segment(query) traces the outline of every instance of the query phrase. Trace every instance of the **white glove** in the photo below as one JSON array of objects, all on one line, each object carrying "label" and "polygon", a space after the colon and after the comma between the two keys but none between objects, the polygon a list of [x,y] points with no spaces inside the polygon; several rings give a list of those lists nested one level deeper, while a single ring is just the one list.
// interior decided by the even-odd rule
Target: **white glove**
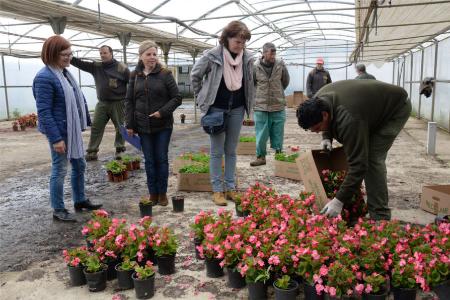
[{"label": "white glove", "polygon": [[327,139],[323,139],[320,144],[323,150],[332,151],[332,145],[331,140]]},{"label": "white glove", "polygon": [[334,198],[326,204],[324,208],[319,212],[322,214],[324,214],[329,217],[335,217],[342,213],[343,206],[344,204],[339,200],[336,198]]}]

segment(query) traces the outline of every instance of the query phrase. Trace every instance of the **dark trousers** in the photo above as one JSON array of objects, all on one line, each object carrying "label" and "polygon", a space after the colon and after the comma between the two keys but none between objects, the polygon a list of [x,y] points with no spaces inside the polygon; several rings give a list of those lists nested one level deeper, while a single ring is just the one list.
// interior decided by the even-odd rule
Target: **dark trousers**
[{"label": "dark trousers", "polygon": [[172,132],[172,128],[168,128],[155,133],[148,134],[144,133],[139,134],[144,155],[145,161],[145,167],[147,178],[147,185],[150,194],[163,194],[167,193],[169,169],[168,158],[168,149]]}]

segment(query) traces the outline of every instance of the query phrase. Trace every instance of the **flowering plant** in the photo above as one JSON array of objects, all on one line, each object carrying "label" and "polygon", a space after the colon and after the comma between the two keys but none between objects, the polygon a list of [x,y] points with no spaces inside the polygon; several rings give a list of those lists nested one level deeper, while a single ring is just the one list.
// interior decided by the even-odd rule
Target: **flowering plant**
[{"label": "flowering plant", "polygon": [[155,273],[152,262],[148,260],[145,265],[146,266],[141,267],[137,265],[138,266],[135,266],[136,277],[141,280],[146,279],[154,275]]},{"label": "flowering plant", "polygon": [[[364,200],[364,190],[361,186],[359,191],[354,195],[349,203],[344,204],[342,214],[342,218],[349,224],[355,224],[359,217],[363,217],[368,213],[367,205]],[[346,171],[332,171],[328,169],[321,171],[321,178],[323,186],[327,196],[327,198],[332,199],[335,197],[340,187],[344,180],[346,175]]]},{"label": "flowering plant", "polygon": [[67,250],[63,250],[63,254],[64,260],[67,264],[69,266],[76,267],[80,265],[84,265],[86,261],[89,252],[88,252],[86,246],[76,248]]},{"label": "flowering plant", "polygon": [[172,231],[167,227],[162,227],[157,229],[155,234],[153,238],[153,249],[155,252],[156,256],[166,256],[175,255],[177,251],[178,245],[177,239]]},{"label": "flowering plant", "polygon": [[[326,277],[326,283],[330,296],[336,296],[340,297],[346,295],[350,296],[354,294],[353,288],[356,284],[356,277],[353,271],[348,267],[337,261],[330,264]],[[316,286],[316,290],[318,290],[318,286]]]},{"label": "flowering plant", "polygon": [[117,218],[111,220],[111,224],[106,234],[98,239],[94,247],[95,251],[98,253],[101,260],[102,261],[106,262],[115,260],[122,251],[124,245],[116,242],[117,237],[124,234],[126,232],[125,228],[126,224],[126,219],[115,219]]},{"label": "flowering plant", "polygon": [[387,282],[386,277],[382,275],[375,272],[370,275],[362,277],[365,284],[365,287],[364,292],[367,294],[382,294],[386,292],[387,288]]},{"label": "flowering plant", "polygon": [[87,257],[86,261],[85,266],[86,264],[86,272],[91,273],[95,273],[101,271],[105,269],[105,266],[101,261],[99,257],[96,253],[92,253]]},{"label": "flowering plant", "polygon": [[137,265],[138,264],[134,261],[132,261],[128,258],[125,258],[123,262],[121,263],[120,264],[118,268],[122,271],[126,271],[133,270]]},{"label": "flowering plant", "polygon": [[91,220],[88,221],[84,227],[83,225],[82,233],[88,241],[93,242],[107,234],[110,226],[111,226],[112,222],[108,214],[105,210],[94,210],[92,214]]},{"label": "flowering plant", "polygon": [[246,282],[251,282],[255,283],[258,282],[262,282],[264,283],[271,278],[270,277],[271,266],[267,267],[264,263],[261,258],[257,257],[248,257],[238,268],[241,274],[241,276],[245,276]]},{"label": "flowering plant", "polygon": [[415,288],[419,285],[416,281],[416,276],[420,276],[416,272],[414,264],[414,258],[410,256],[411,257],[405,257],[394,263],[391,276],[391,283],[393,287],[400,288]]},{"label": "flowering plant", "polygon": [[206,225],[215,223],[216,220],[211,211],[206,212],[206,211],[201,210],[200,213],[195,216],[194,222],[189,226],[193,229],[194,237],[200,241],[204,239],[205,235],[204,234],[204,228]]},{"label": "flowering plant", "polygon": [[205,225],[203,231],[205,237],[201,245],[197,246],[197,250],[198,250],[201,257],[222,259],[224,258],[224,251],[221,247],[222,242],[226,239],[228,231],[230,227],[232,218],[231,212],[227,211],[223,209],[219,209],[217,219],[215,223]]}]

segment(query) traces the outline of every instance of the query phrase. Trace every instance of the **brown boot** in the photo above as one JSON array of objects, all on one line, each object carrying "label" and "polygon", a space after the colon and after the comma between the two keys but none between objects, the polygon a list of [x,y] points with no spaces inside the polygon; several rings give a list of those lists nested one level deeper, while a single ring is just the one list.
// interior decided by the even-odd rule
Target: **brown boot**
[{"label": "brown boot", "polygon": [[240,197],[240,194],[238,192],[234,191],[230,191],[232,190],[225,192],[225,196],[226,200],[231,200],[232,202],[236,202],[237,198],[239,201]]},{"label": "brown boot", "polygon": [[168,204],[168,199],[166,194],[165,193],[163,194],[159,194],[158,204],[162,206],[167,206]]},{"label": "brown boot", "polygon": [[250,161],[250,166],[257,166],[266,165],[266,161],[265,156],[258,156],[256,160],[251,162]]},{"label": "brown boot", "polygon": [[149,198],[153,206],[157,205],[158,203],[159,195],[157,194],[150,194],[150,198]]},{"label": "brown boot", "polygon": [[214,192],[213,195],[213,201],[216,205],[221,206],[226,206],[227,204],[226,200],[223,193],[221,192]]}]

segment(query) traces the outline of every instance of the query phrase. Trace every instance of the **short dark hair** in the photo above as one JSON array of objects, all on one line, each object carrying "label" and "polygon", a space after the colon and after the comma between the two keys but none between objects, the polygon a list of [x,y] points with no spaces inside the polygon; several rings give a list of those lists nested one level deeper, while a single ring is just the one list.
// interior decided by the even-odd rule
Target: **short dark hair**
[{"label": "short dark hair", "polygon": [[251,39],[251,34],[247,26],[243,22],[239,21],[231,21],[223,30],[219,39],[219,43],[223,45],[227,48],[228,48],[228,38],[232,38],[237,36],[241,37],[247,41]]},{"label": "short dark hair", "polygon": [[365,72],[366,70],[366,66],[363,64],[357,64],[356,66],[356,70],[360,71],[361,72]]},{"label": "short dark hair", "polygon": [[330,112],[330,108],[324,100],[319,97],[314,97],[307,100],[298,106],[296,114],[299,126],[306,130],[321,122],[323,120],[322,111]]},{"label": "short dark hair", "polygon": [[111,54],[113,54],[113,50],[110,46],[106,45],[102,45],[99,49],[105,48],[109,48],[108,49]]},{"label": "short dark hair", "polygon": [[263,53],[268,52],[266,51],[276,52],[276,48],[274,44],[269,42],[268,42],[263,45]]},{"label": "short dark hair", "polygon": [[58,61],[60,53],[64,50],[65,50],[71,47],[71,45],[69,41],[63,37],[58,35],[54,35],[54,36],[49,37],[44,43],[42,48],[41,57],[42,60],[45,65],[56,65]]}]

